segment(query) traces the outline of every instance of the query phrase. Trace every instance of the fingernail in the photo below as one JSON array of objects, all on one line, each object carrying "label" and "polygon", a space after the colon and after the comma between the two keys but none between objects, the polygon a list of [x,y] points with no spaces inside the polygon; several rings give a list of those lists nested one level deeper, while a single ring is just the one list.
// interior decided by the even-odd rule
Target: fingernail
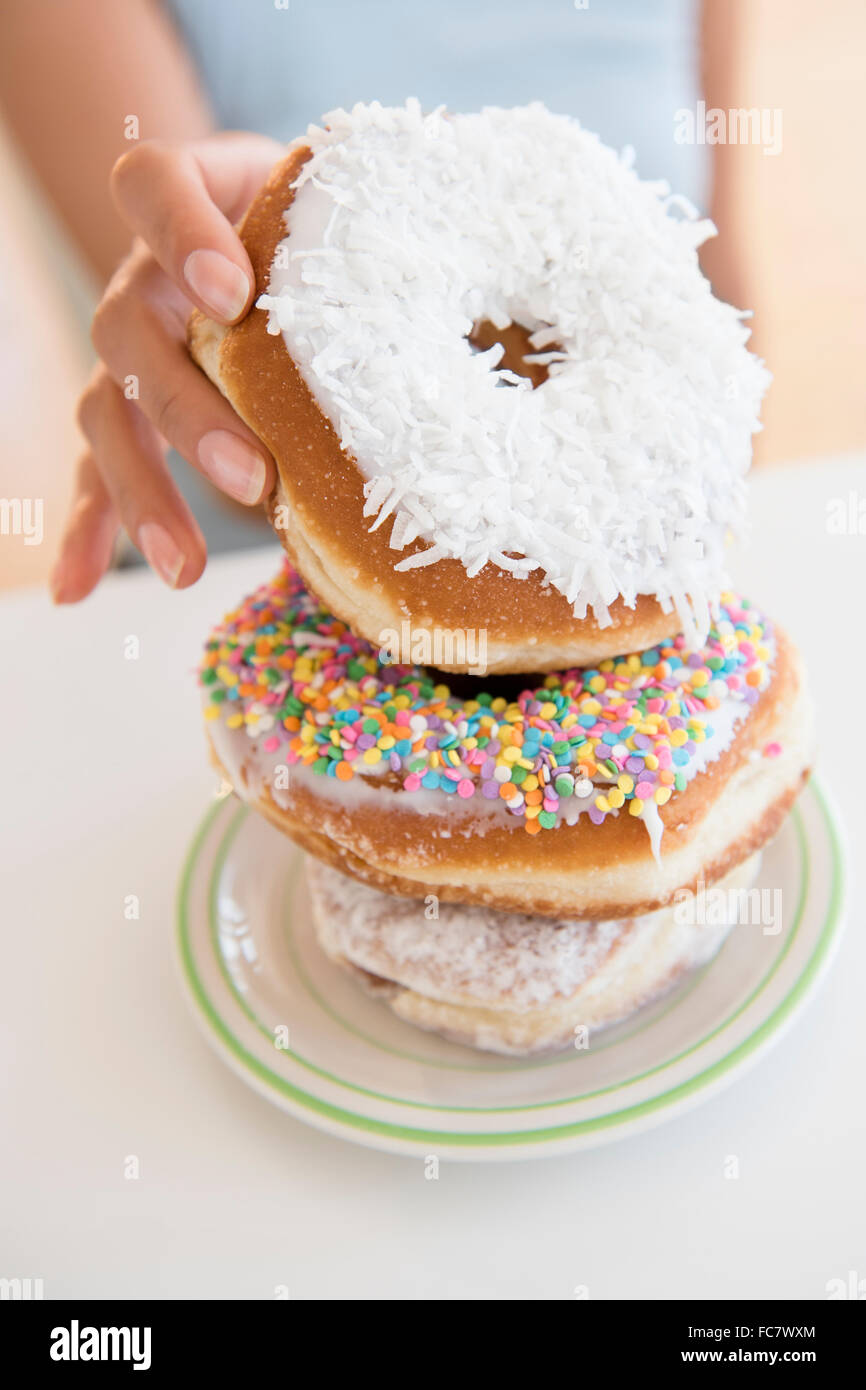
[{"label": "fingernail", "polygon": [[146,522],[138,528],[137,542],[148,563],[170,588],[175,588],[185,562],[185,557],[169,533],[157,522]]},{"label": "fingernail", "polygon": [[191,252],[184,265],[184,277],[192,293],[205,304],[214,315],[228,321],[234,321],[242,312],[250,295],[251,287],[248,275],[221,253],[214,250],[204,249]]},{"label": "fingernail", "polygon": [[248,505],[259,501],[264,490],[267,472],[265,462],[261,455],[244,440],[229,431],[218,429],[206,433],[199,442],[198,456],[202,469],[216,486],[237,500]]}]

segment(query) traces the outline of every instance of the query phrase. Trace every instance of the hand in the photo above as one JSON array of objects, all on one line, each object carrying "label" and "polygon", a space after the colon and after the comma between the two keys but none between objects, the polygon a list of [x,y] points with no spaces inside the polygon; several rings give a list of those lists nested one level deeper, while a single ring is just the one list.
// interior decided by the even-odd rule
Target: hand
[{"label": "hand", "polygon": [[203,535],[172,479],[164,458],[170,445],[227,495],[249,506],[260,502],[274,486],[274,464],[264,447],[187,355],[186,324],[193,305],[224,325],[238,322],[248,311],[255,287],[250,261],[233,227],[285,149],[267,138],[238,133],[182,144],[144,142],[117,161],[110,178],[116,206],[135,236],[131,252],[113,276],[93,319],[92,336],[100,360],[80,401],[78,419],[88,445],[78,464],[74,498],[51,583],[56,603],[76,602],[91,592],[108,568],[117,531],[122,524],[152,567],[170,587],[187,588],[201,575],[207,554]]}]

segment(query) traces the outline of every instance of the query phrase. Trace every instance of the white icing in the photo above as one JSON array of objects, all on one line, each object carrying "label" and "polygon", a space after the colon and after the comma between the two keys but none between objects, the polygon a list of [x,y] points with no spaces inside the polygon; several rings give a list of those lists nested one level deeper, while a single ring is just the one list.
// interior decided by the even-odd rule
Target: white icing
[{"label": "white icing", "polygon": [[[747,351],[743,315],[714,298],[698,264],[696,247],[714,231],[658,184],[642,183],[628,165],[572,119],[552,115],[540,105],[451,117],[409,103],[395,110],[374,104],[332,113],[306,137],[314,155],[303,168],[271,273],[270,292],[259,301],[366,480],[366,513],[378,525],[390,518],[394,550],[424,540],[424,552],[401,559],[398,569],[456,556],[473,576],[488,561],[520,576],[537,567],[582,617],[589,606],[602,624],[614,599],[653,593],[667,610],[675,604],[692,646],[702,642],[709,608],[726,582],[725,537],[743,521],[745,476],[767,372]],[[485,317],[500,326],[516,320],[534,331],[540,356],[556,343],[547,381],[537,388],[497,368],[501,350],[473,353],[466,336]]]},{"label": "white icing", "polygon": [[640,816],[649,836],[653,857],[657,865],[661,866],[661,843],[664,827],[657,804],[653,801],[647,800],[643,805]]}]

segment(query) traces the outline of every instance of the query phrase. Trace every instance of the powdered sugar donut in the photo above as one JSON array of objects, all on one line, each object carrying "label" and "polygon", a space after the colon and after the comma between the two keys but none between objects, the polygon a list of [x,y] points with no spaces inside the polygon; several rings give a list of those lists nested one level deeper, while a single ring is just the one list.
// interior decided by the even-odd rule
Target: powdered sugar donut
[{"label": "powdered sugar donut", "polygon": [[[324,952],[405,1021],[483,1050],[528,1057],[574,1045],[577,1028],[591,1032],[625,1018],[663,993],[689,971],[711,960],[733,926],[733,916],[712,926],[697,924],[675,905],[642,916],[610,921],[561,921],[441,903],[432,919],[421,904],[379,892],[308,858],[307,873],[315,934]],[[731,871],[717,886],[731,895],[749,888],[761,859],[757,853]]]},{"label": "powdered sugar donut", "polygon": [[812,744],[810,709],[796,652],[761,612],[733,593],[723,594],[719,617],[704,647],[690,652],[682,636],[649,650],[527,681],[445,677],[422,667],[393,665],[321,606],[286,565],[278,576],[239,605],[211,633],[200,670],[206,725],[214,758],[239,795],[310,852],[371,885],[397,894],[477,904],[556,917],[614,918],[652,911],[701,878],[709,884],[760,848],[780,823],[810,766]]},{"label": "powdered sugar donut", "polygon": [[[270,512],[294,565],[331,610],[371,642],[408,628],[483,631],[489,671],[545,671],[645,647],[682,629],[699,644],[726,578],[725,539],[741,523],[751,440],[768,374],[747,349],[743,315],[715,299],[698,266],[696,247],[713,230],[658,184],[641,183],[629,165],[574,121],[535,106],[452,117],[411,103],[393,110],[375,104],[332,113],[287,154],[240,228],[263,294],[244,323],[226,331],[195,315],[191,327],[192,353],[274,454],[280,475]],[[444,669],[468,669],[458,650]]]}]

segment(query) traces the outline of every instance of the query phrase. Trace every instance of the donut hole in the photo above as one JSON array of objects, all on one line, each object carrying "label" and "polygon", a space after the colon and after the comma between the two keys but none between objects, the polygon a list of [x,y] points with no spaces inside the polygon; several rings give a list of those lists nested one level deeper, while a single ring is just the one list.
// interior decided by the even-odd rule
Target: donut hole
[{"label": "donut hole", "polygon": [[[561,345],[549,339],[549,333],[545,331],[545,345],[543,349],[532,344],[531,339],[539,331],[530,329],[515,320],[503,328],[497,328],[492,321],[485,319],[477,322],[468,336],[469,343],[475,351],[486,351],[498,344],[504,349],[503,356],[498,366],[498,371],[506,369],[515,375],[528,379],[534,390],[547,380],[549,373],[548,364],[540,362],[527,361],[527,357],[561,350]],[[505,379],[502,384],[508,386],[516,384]]]},{"label": "donut hole", "polygon": [[485,694],[494,698],[503,698],[509,703],[515,702],[524,691],[538,689],[544,685],[545,675],[540,673],[489,674],[485,676],[474,676],[468,673],[445,672],[433,667],[427,667],[428,678],[435,683],[447,685],[456,698],[466,701],[477,700],[479,695]]}]

